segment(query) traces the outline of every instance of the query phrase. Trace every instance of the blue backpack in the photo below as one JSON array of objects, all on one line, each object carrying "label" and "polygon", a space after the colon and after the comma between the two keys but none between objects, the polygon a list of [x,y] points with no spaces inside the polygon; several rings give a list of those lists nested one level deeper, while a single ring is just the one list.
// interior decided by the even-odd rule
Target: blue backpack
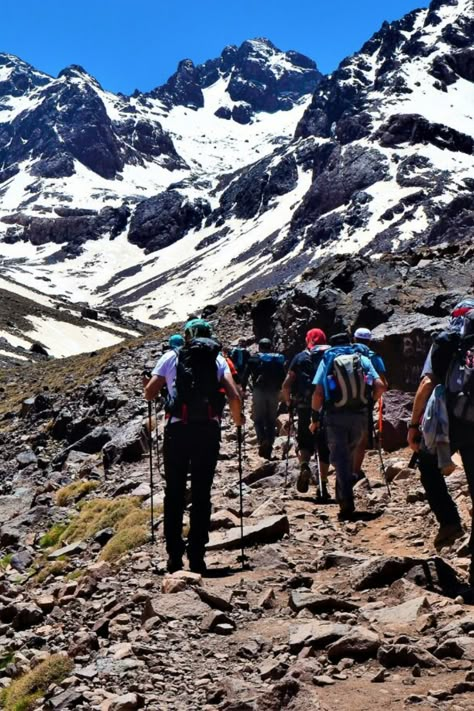
[{"label": "blue backpack", "polygon": [[255,386],[263,389],[274,390],[278,390],[281,386],[285,377],[285,371],[284,369],[285,359],[282,354],[274,353],[258,353],[258,367],[256,376],[254,382]]},{"label": "blue backpack", "polygon": [[361,344],[353,344],[345,346],[337,346],[329,349],[324,356],[324,363],[326,367],[327,378],[325,385],[325,396],[331,409],[341,410],[345,409],[359,411],[367,407],[371,400],[373,380],[367,362],[363,362],[363,356],[369,357],[369,349]]}]

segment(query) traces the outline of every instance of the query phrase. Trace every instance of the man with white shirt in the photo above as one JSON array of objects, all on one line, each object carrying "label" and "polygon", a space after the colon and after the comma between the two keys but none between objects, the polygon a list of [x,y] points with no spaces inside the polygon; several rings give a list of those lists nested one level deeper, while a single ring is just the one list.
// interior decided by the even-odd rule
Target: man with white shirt
[{"label": "man with white shirt", "polygon": [[191,502],[190,527],[187,544],[187,554],[190,568],[193,572],[206,573],[206,565],[204,559],[211,514],[211,490],[220,447],[220,424],[223,402],[222,388],[227,397],[234,422],[238,426],[242,426],[241,400],[227,364],[220,352],[220,344],[213,340],[210,324],[201,319],[193,319],[185,325],[185,345],[179,351],[173,350],[167,352],[159,359],[145,388],[145,398],[150,401],[155,399],[166,384],[170,395],[166,410],[167,414],[163,451],[166,487],[164,505],[164,532],[168,557],[167,569],[171,572],[182,569],[185,543],[182,537],[182,528],[188,470],[191,475]]}]

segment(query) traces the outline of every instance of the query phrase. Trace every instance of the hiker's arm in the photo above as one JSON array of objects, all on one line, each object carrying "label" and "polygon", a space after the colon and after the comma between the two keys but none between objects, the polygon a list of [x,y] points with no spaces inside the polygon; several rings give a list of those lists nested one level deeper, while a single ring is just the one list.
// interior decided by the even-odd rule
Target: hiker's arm
[{"label": "hiker's arm", "polygon": [[[324,390],[322,385],[316,385],[313,393],[312,400],[311,404],[312,410],[320,412],[324,404]],[[309,427],[310,431],[314,433],[319,427],[319,422],[311,422]]]},{"label": "hiker's arm", "polygon": [[225,390],[227,396],[232,417],[236,425],[240,426],[244,424],[244,418],[242,414],[242,401],[230,372],[225,373],[221,382]]},{"label": "hiker's arm", "polygon": [[153,375],[145,387],[144,392],[145,399],[148,401],[153,401],[159,394],[166,383],[166,379],[162,376]]},{"label": "hiker's arm", "polygon": [[[415,425],[419,425],[427,403],[436,384],[436,383],[432,375],[425,375],[419,385],[415,396],[412,413],[411,424]],[[418,451],[420,442],[420,431],[414,427],[409,427],[407,440],[408,444],[413,451]]]},{"label": "hiker's arm", "polygon": [[379,400],[379,399],[383,394],[386,390],[386,386],[385,385],[380,377],[376,378],[373,384],[373,401],[375,402]]},{"label": "hiker's arm", "polygon": [[289,407],[291,404],[291,393],[292,387],[296,379],[296,375],[293,370],[289,370],[283,383],[282,387],[283,399]]}]

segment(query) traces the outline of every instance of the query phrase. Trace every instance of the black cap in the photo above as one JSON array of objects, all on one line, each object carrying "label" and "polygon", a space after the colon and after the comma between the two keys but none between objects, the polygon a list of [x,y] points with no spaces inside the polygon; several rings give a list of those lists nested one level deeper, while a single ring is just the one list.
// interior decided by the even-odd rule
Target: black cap
[{"label": "black cap", "polygon": [[347,332],[343,332],[333,335],[329,340],[329,345],[333,347],[341,345],[347,345],[351,343],[351,335]]},{"label": "black cap", "polygon": [[263,339],[260,339],[258,344],[260,349],[263,350],[270,350],[272,347],[272,343],[270,339],[266,338],[261,338]]}]

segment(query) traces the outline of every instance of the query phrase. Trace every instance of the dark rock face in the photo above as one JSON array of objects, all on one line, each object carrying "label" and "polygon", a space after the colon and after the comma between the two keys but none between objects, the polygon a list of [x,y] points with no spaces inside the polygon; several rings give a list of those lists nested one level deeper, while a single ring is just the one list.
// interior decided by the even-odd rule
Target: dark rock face
[{"label": "dark rock face", "polygon": [[45,244],[50,242],[61,243],[67,242],[73,250],[71,254],[80,254],[82,244],[89,240],[95,240],[102,236],[109,234],[113,238],[122,232],[126,226],[130,212],[126,206],[119,208],[104,207],[99,213],[92,211],[87,214],[65,214],[55,219],[26,216],[20,213],[8,218],[8,223],[14,226],[7,231],[7,241],[15,242],[21,239],[26,240],[35,245]]},{"label": "dark rock face", "polygon": [[12,55],[0,53],[0,68],[8,74],[7,78],[0,81],[0,98],[6,96],[21,96],[25,93],[31,90],[48,84],[51,80],[47,75],[35,70],[32,66]]},{"label": "dark rock face", "polygon": [[164,85],[155,89],[150,95],[161,100],[168,105],[181,105],[196,109],[204,106],[204,99],[200,82],[199,72],[190,58],[180,61],[176,73],[172,75]]},{"label": "dark rock face", "polygon": [[199,199],[193,202],[186,199],[176,190],[168,190],[144,201],[139,204],[132,218],[129,233],[129,241],[143,248],[148,252],[163,248],[172,244],[180,239],[191,229],[199,227],[206,216],[210,214],[210,206],[205,200]]},{"label": "dark rock face", "polygon": [[239,219],[249,219],[266,210],[271,199],[276,196],[285,194],[296,188],[298,177],[297,165],[294,155],[289,154],[276,163],[272,156],[260,161],[248,170],[244,171],[223,193],[221,197],[219,210],[215,213],[214,218],[233,214]]},{"label": "dark rock face", "polygon": [[321,150],[321,159],[312,185],[300,206],[295,212],[292,222],[292,229],[298,231],[311,224],[307,238],[313,243],[319,244],[327,239],[327,225],[321,230],[323,225],[317,221],[319,217],[347,203],[361,191],[379,181],[388,178],[388,162],[384,155],[377,150],[360,146],[347,146],[344,150],[334,144],[325,144]]},{"label": "dark rock face", "polygon": [[[419,383],[423,365],[434,335],[446,326],[446,318],[455,304],[472,291],[472,267],[474,252],[471,246],[449,245],[441,247],[385,256],[379,260],[362,257],[333,256],[324,261],[294,286],[283,286],[258,301],[250,300],[248,307],[256,339],[268,337],[291,358],[299,350],[304,348],[306,330],[315,327],[322,328],[328,336],[347,329],[353,332],[360,325],[372,328],[374,338],[373,347],[384,359],[392,389],[406,393],[415,391]],[[403,432],[392,432],[393,437],[402,438]],[[445,283],[453,286],[446,292]],[[245,301],[239,307],[244,309]]]},{"label": "dark rock face", "polygon": [[374,137],[379,139],[381,146],[392,147],[407,143],[415,144],[420,143],[430,143],[440,148],[465,153],[469,155],[474,154],[474,141],[472,137],[440,124],[433,124],[418,114],[399,114],[393,116],[379,129]]}]

